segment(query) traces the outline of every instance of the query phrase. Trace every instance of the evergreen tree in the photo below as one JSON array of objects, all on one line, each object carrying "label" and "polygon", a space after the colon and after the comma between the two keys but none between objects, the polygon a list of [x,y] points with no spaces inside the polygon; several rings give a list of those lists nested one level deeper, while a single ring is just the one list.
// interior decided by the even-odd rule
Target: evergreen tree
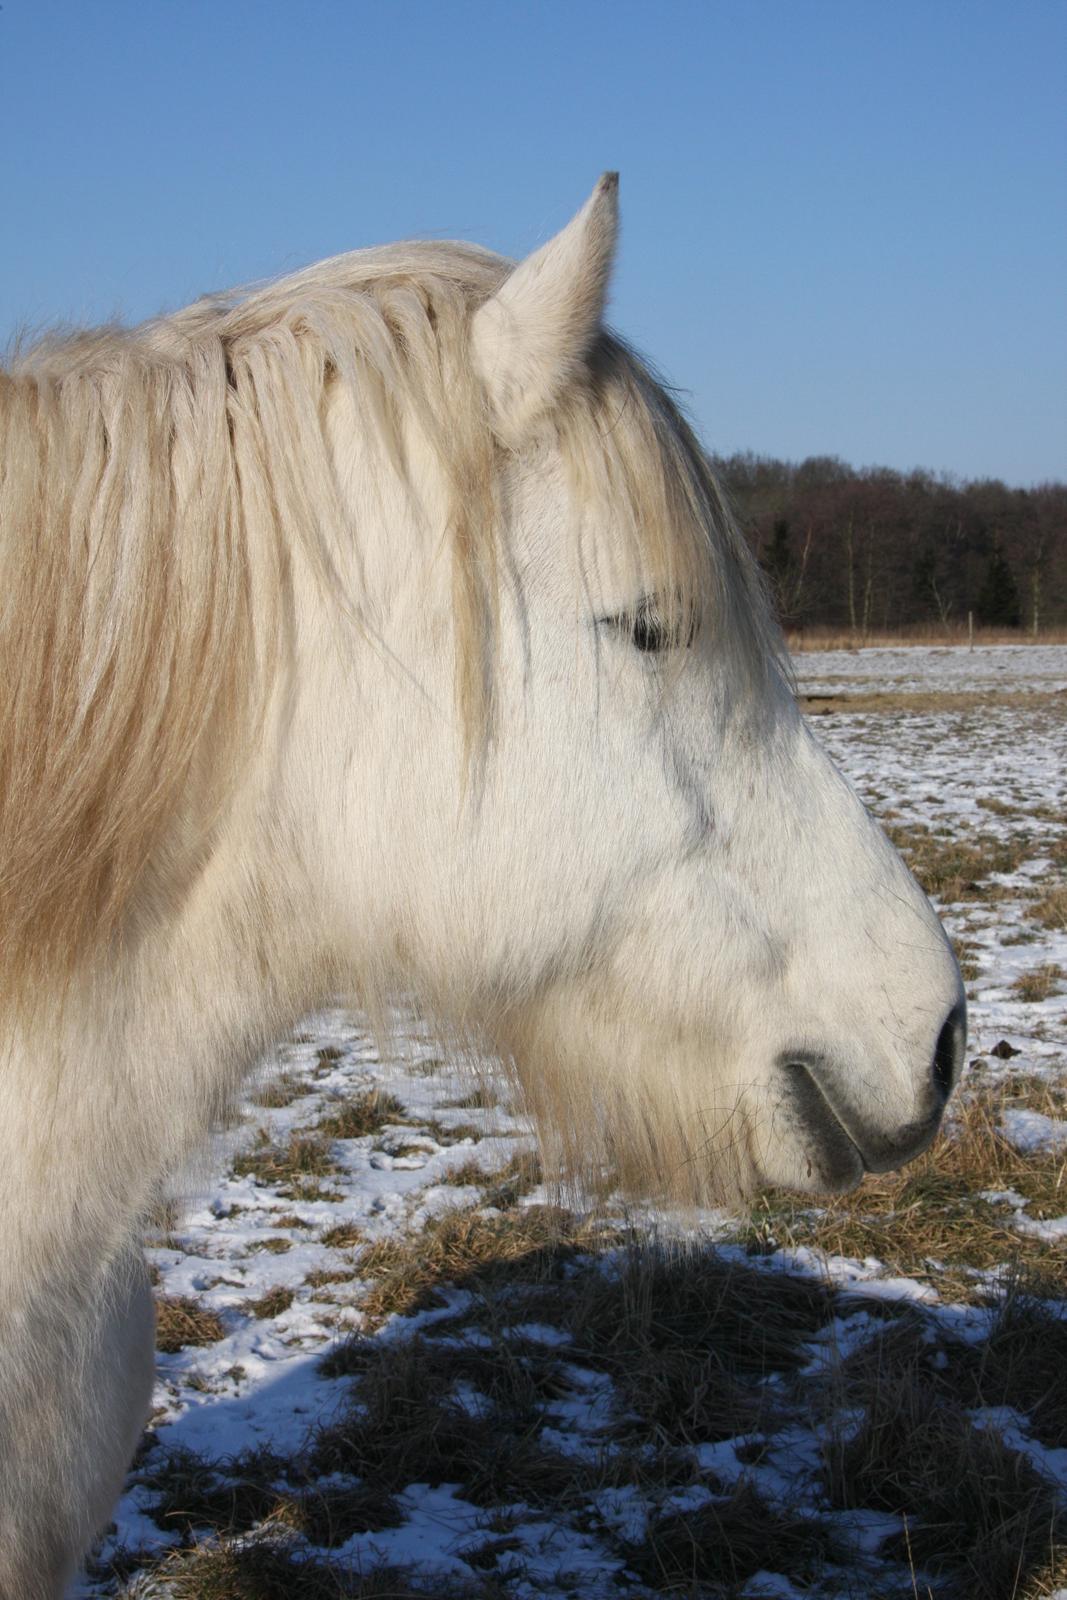
[{"label": "evergreen tree", "polygon": [[988,565],[976,603],[977,618],[984,626],[1019,627],[1021,620],[1020,600],[1016,580],[999,544],[995,544],[990,553]]},{"label": "evergreen tree", "polygon": [[789,607],[789,593],[793,562],[789,536],[789,524],[786,518],[779,517],[774,520],[772,537],[764,559],[764,564],[773,588],[779,617],[783,620],[787,618]]},{"label": "evergreen tree", "polygon": [[915,560],[912,572],[912,600],[911,611],[914,616],[923,620],[936,614],[935,602],[937,586],[937,558],[933,547],[927,547],[921,551]]}]

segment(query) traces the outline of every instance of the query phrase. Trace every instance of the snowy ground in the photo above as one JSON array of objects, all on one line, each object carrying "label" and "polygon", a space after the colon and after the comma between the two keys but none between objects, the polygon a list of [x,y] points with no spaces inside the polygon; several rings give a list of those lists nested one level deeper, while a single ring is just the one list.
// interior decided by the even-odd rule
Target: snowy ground
[{"label": "snowy ground", "polygon": [[1067,690],[1067,648],[1060,645],[977,646],[972,652],[964,648],[913,645],[851,650],[805,651],[794,657],[797,675],[804,692],[811,695],[874,692],[916,692],[934,689],[951,692],[1009,691],[1014,692],[1057,691]]},{"label": "snowy ground", "polygon": [[[399,1316],[368,1296],[397,1269],[385,1246],[410,1250],[451,1212],[503,1231],[550,1199],[520,1173],[531,1142],[502,1094],[472,1105],[471,1080],[447,1065],[413,1019],[398,1018],[398,1044],[386,1060],[360,1017],[337,1010],[311,1017],[265,1068],[188,1202],[153,1239],[149,1253],[163,1305],[191,1311],[190,1342],[160,1353],[152,1433],[79,1595],[274,1596],[283,1587],[191,1587],[167,1549],[202,1550],[228,1524],[186,1513],[167,1479],[167,1462],[215,1462],[213,1484],[240,1477],[232,1458],[273,1451],[282,1488],[288,1462],[312,1459],[326,1428],[359,1408],[359,1376],[323,1376],[321,1361],[349,1334],[364,1332],[381,1349],[416,1335],[455,1354],[514,1343],[554,1375],[537,1405],[536,1447],[601,1474],[576,1505],[463,1488],[451,1481],[396,1480],[390,1511],[330,1542],[326,1558],[345,1579],[383,1563],[407,1566],[430,1595],[467,1580],[463,1594],[535,1597],[661,1594],[879,1596],[913,1593],[899,1541],[905,1523],[883,1496],[853,1505],[825,1493],[829,1424],[812,1422],[809,1400],[826,1373],[884,1331],[886,1314],[908,1308],[940,1365],[987,1336],[998,1311],[979,1294],[943,1293],[936,1264],[904,1273],[879,1256],[827,1253],[817,1242],[753,1250],[745,1221],[702,1217],[716,1273],[733,1264],[754,1283],[832,1285],[835,1293],[799,1338],[796,1353],[750,1382],[775,1415],[773,1426],[694,1432],[662,1421],[654,1450],[686,1459],[674,1476],[609,1469],[625,1410],[610,1364],[579,1353],[600,1350],[573,1289],[584,1272],[595,1287],[626,1274],[610,1218],[597,1249],[562,1257],[560,1316],[539,1289],[527,1322],[499,1312],[487,1323],[480,1289],[441,1282]],[[1038,907],[1064,880],[1067,855],[1067,647],[805,653],[796,660],[802,694],[923,693],[921,712],[836,709],[813,726],[876,813],[900,833],[1006,851],[1002,866],[944,910],[964,954],[971,1006],[970,1084],[1022,1083],[1002,1113],[999,1132],[1031,1162],[1067,1161],[1067,1111],[1055,1097],[1067,1076],[1067,932]],[[706,1528],[699,1518],[749,1484],[766,1507],[819,1517],[833,1544],[815,1573],[803,1539],[793,1568],[781,1557],[725,1576],[693,1559],[673,1567],[648,1532]],[[1010,1255],[1029,1249],[1052,1291],[1067,1297],[1067,1176],[1058,1216],[1014,1187],[988,1200]],[[1067,1437],[1004,1405],[972,1416],[1067,1498]],[[927,697],[940,690],[993,692],[990,702],[937,709]],[[448,1404],[478,1417],[478,1379],[455,1381]],[[345,1106],[367,1106],[370,1131],[345,1138]],[[294,1537],[297,1560],[323,1549],[305,1534]],[[229,1530],[246,1543],[258,1526],[254,1515]],[[354,1478],[336,1469],[327,1481],[339,1495]],[[1003,691],[1032,696],[1032,705],[995,702]],[[1058,1592],[1038,1577],[1019,1597]],[[961,1267],[994,1284],[998,1269]]]},{"label": "snowy ground", "polygon": [[1067,646],[996,646],[969,651],[918,647],[804,654],[795,660],[801,695],[869,693],[880,683],[888,691],[984,691],[994,687],[1010,695],[1032,693],[1033,704],[987,702],[945,710],[923,710],[912,714],[840,711],[815,719],[816,734],[877,816],[897,830],[923,829],[988,844],[1004,840],[1019,859],[1013,871],[992,874],[992,881],[1006,892],[996,898],[967,898],[942,909],[953,939],[966,941],[971,960],[980,968],[969,988],[970,1055],[979,1055],[1003,1037],[1024,1051],[1027,1067],[1062,1067],[1067,1060],[1067,1000],[1062,983],[1043,1004],[1018,1000],[1011,989],[1021,976],[1045,964],[1067,968],[1067,932],[1033,928],[1028,916],[1031,897],[1064,879],[1063,852],[1067,837]]}]

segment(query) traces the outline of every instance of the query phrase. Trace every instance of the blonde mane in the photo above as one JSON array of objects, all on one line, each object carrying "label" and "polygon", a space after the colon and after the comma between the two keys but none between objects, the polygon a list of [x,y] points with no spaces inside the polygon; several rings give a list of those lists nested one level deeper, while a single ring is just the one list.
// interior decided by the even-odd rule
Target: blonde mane
[{"label": "blonde mane", "polygon": [[[212,825],[237,789],[281,661],[290,620],[289,555],[294,541],[312,565],[324,595],[345,602],[337,557],[359,537],[339,491],[323,424],[328,386],[341,382],[355,394],[358,415],[400,477],[405,476],[404,427],[413,419],[432,446],[450,492],[458,701],[467,730],[491,728],[500,445],[469,357],[470,317],[511,271],[508,260],[463,244],[413,243],[345,255],[251,292],[215,297],[138,328],[51,335],[15,353],[0,380],[0,981],[10,997],[43,978],[68,975],[174,896],[202,858]],[[730,622],[754,667],[776,653],[757,576],[692,433],[660,385],[623,344],[605,332],[552,419],[581,504],[608,504],[683,629],[711,608]]]}]

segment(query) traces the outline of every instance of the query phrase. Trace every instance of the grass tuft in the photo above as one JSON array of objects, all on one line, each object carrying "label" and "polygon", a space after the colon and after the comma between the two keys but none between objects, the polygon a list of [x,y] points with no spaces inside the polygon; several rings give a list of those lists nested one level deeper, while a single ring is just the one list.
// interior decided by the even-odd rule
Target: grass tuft
[{"label": "grass tuft", "polygon": [[379,1132],[388,1125],[402,1124],[410,1121],[404,1106],[394,1095],[378,1090],[369,1090],[357,1096],[339,1103],[337,1109],[318,1123],[316,1131],[320,1137],[330,1140],[344,1140],[360,1138]]},{"label": "grass tuft", "polygon": [[352,1248],[362,1243],[364,1238],[362,1230],[355,1224],[351,1222],[344,1222],[330,1227],[321,1235],[321,1242],[331,1248]]},{"label": "grass tuft", "polygon": [[290,1308],[295,1297],[295,1292],[291,1287],[275,1286],[256,1299],[244,1302],[244,1311],[258,1319],[270,1319],[280,1315]]},{"label": "grass tuft", "polygon": [[143,1480],[146,1487],[156,1491],[157,1499],[150,1514],[161,1528],[189,1533],[196,1529],[207,1529],[216,1533],[237,1534],[249,1531],[269,1516],[278,1498],[271,1484],[285,1470],[281,1459],[266,1452],[244,1455],[225,1462],[212,1462],[189,1450],[174,1450],[153,1464]]},{"label": "grass tuft", "polygon": [[360,1275],[374,1280],[360,1306],[370,1327],[392,1314],[406,1314],[440,1304],[439,1284],[452,1282],[480,1289],[511,1277],[558,1277],[565,1263],[602,1244],[602,1235],[561,1208],[533,1206],[494,1216],[465,1211],[448,1213],[427,1223],[417,1236],[384,1240],[368,1247],[359,1260]]},{"label": "grass tuft", "polygon": [[967,838],[955,833],[947,837],[919,825],[903,826],[890,824],[887,829],[890,839],[901,853],[926,893],[950,904],[967,899],[993,899],[1004,891],[989,881],[992,874],[1011,874],[1036,853],[1037,845],[1027,833],[1008,837],[977,835]]},{"label": "grass tuft", "polygon": [[1046,963],[1041,966],[1019,976],[1012,985],[1014,993],[1025,1002],[1042,1002],[1057,992],[1061,981],[1064,977],[1063,969],[1056,963]]},{"label": "grass tuft", "polygon": [[1067,931],[1067,884],[1062,884],[1053,888],[1032,906],[1031,913],[1041,926],[1051,931]]},{"label": "grass tuft", "polygon": [[[1005,1105],[1018,1099],[1018,1086],[1010,1081],[973,1091],[958,1102],[951,1121],[931,1151],[901,1172],[868,1177],[858,1189],[817,1208],[775,1191],[764,1195],[753,1207],[745,1238],[753,1252],[805,1246],[856,1259],[879,1258],[891,1272],[933,1280],[939,1290],[972,1300],[984,1292],[983,1271],[1016,1261],[1053,1268],[1056,1248],[1016,1229],[1016,1213],[1008,1202],[985,1197],[1013,1190],[1026,1200],[1028,1215],[1039,1220],[1062,1214],[1067,1196],[1067,1159],[1062,1153],[1018,1150],[1001,1133],[1000,1118]],[[1043,1086],[1036,1097],[1054,1112],[1053,1091]]]},{"label": "grass tuft", "polygon": [[274,1187],[279,1195],[293,1199],[310,1199],[322,1196],[323,1192],[317,1180],[332,1174],[340,1169],[331,1154],[328,1139],[319,1132],[294,1131],[283,1145],[273,1144],[266,1130],[260,1130],[257,1142],[251,1149],[238,1153],[233,1162],[233,1172],[239,1176],[251,1176],[257,1184]]},{"label": "grass tuft", "polygon": [[816,1279],[760,1270],[709,1251],[641,1248],[627,1252],[617,1272],[588,1274],[572,1292],[564,1317],[584,1360],[611,1374],[630,1435],[652,1428],[656,1437],[680,1445],[730,1438],[775,1425],[776,1397],[765,1381],[774,1374],[791,1373],[808,1359],[803,1346],[833,1314],[833,1291]]},{"label": "grass tuft", "polygon": [[[548,1374],[558,1383],[557,1362],[540,1351],[512,1348],[502,1341],[488,1355],[485,1348],[444,1345],[417,1337],[401,1340],[365,1341],[346,1347],[345,1370],[360,1372],[349,1413],[320,1430],[309,1460],[315,1474],[356,1474],[387,1493],[398,1493],[413,1482],[459,1484],[463,1497],[476,1505],[504,1505],[519,1501],[538,1506],[573,1502],[588,1485],[589,1469],[584,1463],[542,1443],[539,1436],[546,1419],[541,1412]],[[322,1369],[337,1373],[338,1361]]]},{"label": "grass tuft", "polygon": [[1054,1280],[1036,1284],[1019,1274],[1010,1278],[998,1305],[987,1339],[962,1351],[958,1366],[965,1374],[971,1393],[964,1387],[961,1400],[974,1406],[1010,1407],[1026,1419],[1027,1431],[1047,1447],[1067,1450],[1067,1302],[1047,1299],[1040,1291],[1064,1294],[1062,1274]]},{"label": "grass tuft", "polygon": [[642,1579],[660,1592],[709,1593],[699,1584],[734,1585],[743,1583],[761,1571],[779,1572],[807,1580],[815,1579],[834,1549],[834,1536],[823,1519],[803,1517],[773,1508],[751,1485],[743,1484],[727,1497],[712,1499],[697,1510],[658,1518],[650,1527],[645,1539],[628,1552],[629,1564]]},{"label": "grass tuft", "polygon": [[965,1600],[1000,1600],[1017,1593],[1020,1575],[1039,1566],[1049,1548],[1066,1531],[1053,1486],[991,1428],[978,1428],[927,1379],[898,1371],[890,1383],[880,1365],[866,1364],[867,1384],[852,1382],[852,1397],[864,1405],[863,1421],[833,1439],[827,1449],[826,1488],[831,1503],[845,1510],[876,1510],[907,1518],[907,1531],[885,1548],[900,1561],[911,1560],[940,1580],[937,1595]]},{"label": "grass tuft", "polygon": [[156,1350],[165,1353],[175,1353],[184,1348],[209,1345],[225,1338],[225,1329],[219,1315],[205,1306],[194,1297],[157,1295],[155,1299],[156,1331]]},{"label": "grass tuft", "polygon": [[477,1186],[485,1191],[483,1204],[507,1211],[540,1183],[543,1175],[540,1160],[535,1151],[522,1151],[513,1156],[504,1166],[489,1170],[474,1157],[446,1174],[441,1182],[454,1186]]},{"label": "grass tuft", "polygon": [[191,1552],[178,1552],[162,1563],[157,1572],[168,1600],[504,1600],[505,1592],[493,1579],[455,1579],[439,1575],[422,1582],[409,1568],[378,1564],[361,1571],[349,1565],[343,1567],[307,1553],[288,1542],[276,1541],[236,1545],[201,1545]]},{"label": "grass tuft", "polygon": [[253,1103],[266,1109],[279,1109],[287,1106],[297,1099],[309,1093],[308,1085],[298,1075],[291,1073],[282,1073],[269,1079],[258,1088],[250,1097]]}]

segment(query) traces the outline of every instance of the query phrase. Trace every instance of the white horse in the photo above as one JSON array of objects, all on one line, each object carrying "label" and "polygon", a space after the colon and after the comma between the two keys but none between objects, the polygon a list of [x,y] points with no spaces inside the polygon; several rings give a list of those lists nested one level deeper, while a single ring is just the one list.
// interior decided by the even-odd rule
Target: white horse
[{"label": "white horse", "polygon": [[756,573],[693,436],[649,371],[601,323],[617,228],[617,179],[609,174],[565,231],[519,266],[462,244],[405,244],[333,259],[247,296],[215,299],[144,327],[51,338],[16,356],[0,380],[0,987],[0,1593],[4,1600],[54,1600],[108,1513],[146,1416],[152,1370],[152,1316],[139,1234],[161,1183],[195,1148],[264,1046],[306,1008],[343,989],[372,1005],[410,989],[452,1026],[491,1041],[517,1074],[554,1171],[616,1174],[634,1189],[690,1200],[741,1193],[759,1183],[838,1191],[911,1158],[933,1138],[964,1047],[959,970],[934,913],[891,846],[800,721]]}]

